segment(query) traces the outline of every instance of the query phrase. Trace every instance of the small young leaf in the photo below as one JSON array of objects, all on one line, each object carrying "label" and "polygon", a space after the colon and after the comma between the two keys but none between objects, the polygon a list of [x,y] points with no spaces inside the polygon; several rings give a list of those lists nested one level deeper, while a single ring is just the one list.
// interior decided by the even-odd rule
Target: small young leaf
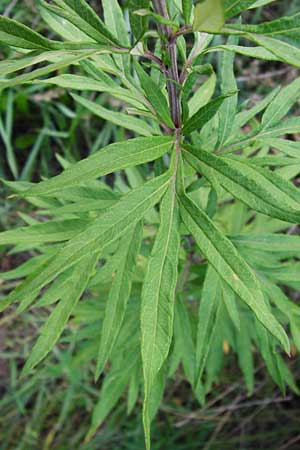
[{"label": "small young leaf", "polygon": [[215,91],[217,80],[216,74],[213,70],[207,81],[204,82],[200,87],[194,94],[188,102],[188,111],[192,117],[196,112],[210,101]]},{"label": "small young leaf", "polygon": [[140,64],[136,63],[135,66],[136,71],[141,83],[141,85],[146,94],[147,98],[153,107],[159,118],[168,126],[172,129],[175,127],[170,116],[168,104],[166,99],[164,95],[156,84],[143,69]]}]

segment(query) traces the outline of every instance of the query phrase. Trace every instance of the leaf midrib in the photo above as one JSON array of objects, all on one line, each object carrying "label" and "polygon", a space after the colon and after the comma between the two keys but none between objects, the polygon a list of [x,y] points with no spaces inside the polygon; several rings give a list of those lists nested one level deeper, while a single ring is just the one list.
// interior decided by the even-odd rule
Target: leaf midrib
[{"label": "leaf midrib", "polygon": [[[169,244],[173,225],[176,195],[175,187],[175,183],[173,180],[172,190],[173,188],[172,197],[172,205],[171,212],[172,218],[169,223],[170,226],[169,226],[165,250],[163,254],[164,258],[163,259],[163,263],[161,266],[159,281],[158,290],[157,289],[158,294],[156,297],[156,303],[155,314],[156,316],[154,333],[155,339],[153,345],[151,345],[151,349],[150,368],[150,372],[152,373],[153,358],[154,352],[153,350],[155,346],[157,349],[156,341],[158,322],[157,318],[158,316],[158,307],[160,295],[164,267],[167,253],[168,253]],[[150,387],[148,386],[147,385],[148,391],[148,395],[149,393]]]},{"label": "leaf midrib", "polygon": [[[238,184],[238,182],[233,178],[232,178],[230,173],[225,173],[220,170],[220,169],[213,166],[199,158],[199,160],[203,164],[219,173],[226,178],[229,178],[233,183]],[[269,203],[267,203],[263,196],[256,193],[255,194],[247,187],[241,182],[240,185],[249,193],[258,197],[263,203],[268,205]],[[281,211],[282,213],[286,214],[287,211],[280,206],[280,205],[272,203],[269,204],[274,208]],[[291,208],[291,212],[294,213],[299,213],[300,215],[300,211]],[[183,151],[186,151],[191,155],[197,160],[198,160],[198,158],[192,153],[186,150]],[[248,164],[245,164],[242,160],[238,162],[245,165],[249,168]],[[264,175],[260,173],[264,178],[265,180],[269,182],[269,180],[268,179],[264,177]],[[286,194],[278,188],[277,188],[280,192]],[[232,192],[228,191],[232,194],[233,196]],[[227,188],[224,189],[228,190]]]}]

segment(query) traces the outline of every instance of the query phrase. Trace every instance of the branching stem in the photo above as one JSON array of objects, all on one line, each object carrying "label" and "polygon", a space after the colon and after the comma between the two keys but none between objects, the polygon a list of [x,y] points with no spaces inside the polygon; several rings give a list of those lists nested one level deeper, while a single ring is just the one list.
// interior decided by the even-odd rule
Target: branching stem
[{"label": "branching stem", "polygon": [[[167,89],[169,98],[170,112],[176,129],[181,129],[181,113],[180,92],[178,87],[179,83],[179,77],[177,61],[177,52],[176,37],[175,40],[171,29],[168,25],[158,24],[159,32],[165,37],[165,41],[162,44],[168,55],[169,59],[169,63],[166,68],[167,80]],[[152,0],[153,6],[156,13],[170,20],[165,0]]]}]

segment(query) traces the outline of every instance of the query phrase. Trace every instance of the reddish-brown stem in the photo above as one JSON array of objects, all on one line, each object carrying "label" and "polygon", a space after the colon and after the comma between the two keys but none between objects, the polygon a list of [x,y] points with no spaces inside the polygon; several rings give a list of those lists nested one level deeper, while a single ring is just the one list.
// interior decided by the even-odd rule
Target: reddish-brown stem
[{"label": "reddish-brown stem", "polygon": [[[167,88],[169,99],[170,111],[172,119],[174,123],[176,129],[180,129],[181,125],[181,115],[180,92],[178,86],[179,82],[179,78],[177,60],[177,53],[176,38],[174,41],[174,36],[170,27],[162,24],[158,24],[159,31],[165,38],[166,42],[163,42],[163,46],[168,54],[169,58],[169,64],[166,68],[167,82]],[[165,0],[152,0],[153,6],[156,13],[159,14],[169,20],[169,15],[166,4]]]}]

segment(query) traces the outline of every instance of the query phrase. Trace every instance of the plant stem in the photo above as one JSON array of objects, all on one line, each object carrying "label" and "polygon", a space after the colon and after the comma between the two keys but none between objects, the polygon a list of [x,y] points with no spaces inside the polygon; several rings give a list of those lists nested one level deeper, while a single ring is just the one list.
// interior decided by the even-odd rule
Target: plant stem
[{"label": "plant stem", "polygon": [[[156,13],[160,15],[169,20],[170,19],[165,1],[166,0],[152,0],[153,6]],[[162,24],[158,24],[158,26],[159,30],[162,35],[164,35],[168,40],[171,34],[171,28],[167,25]]]},{"label": "plant stem", "polygon": [[[166,68],[167,82],[167,89],[169,98],[170,112],[176,129],[181,129],[181,115],[180,92],[178,86],[179,82],[179,78],[177,60],[177,52],[176,37],[175,40],[170,27],[162,24],[158,24],[159,31],[165,38],[165,42],[161,42],[169,57],[169,63]],[[156,13],[170,20],[165,0],[152,0],[153,6]]]}]

